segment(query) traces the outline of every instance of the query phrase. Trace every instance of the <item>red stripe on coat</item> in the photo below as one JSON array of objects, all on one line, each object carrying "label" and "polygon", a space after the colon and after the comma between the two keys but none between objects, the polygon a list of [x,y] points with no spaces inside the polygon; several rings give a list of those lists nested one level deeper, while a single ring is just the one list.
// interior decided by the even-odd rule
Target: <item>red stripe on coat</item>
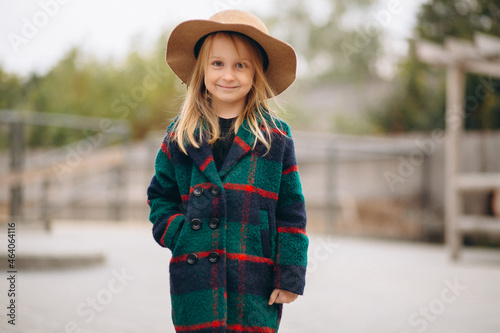
[{"label": "red stripe on coat", "polygon": [[276,134],[279,134],[285,136],[287,135],[286,131],[275,128],[274,127],[271,131]]},{"label": "red stripe on coat", "polygon": [[246,152],[250,150],[251,148],[250,146],[239,137],[235,137],[234,141]]},{"label": "red stripe on coat", "polygon": [[276,193],[269,191],[264,190],[251,185],[243,184],[235,184],[227,183],[223,185],[225,189],[241,191],[244,191],[248,193],[257,193],[261,196],[266,198],[270,198],[276,200],[278,199],[278,195]]},{"label": "red stripe on coat", "polygon": [[[283,130],[276,128],[271,128],[270,131],[272,133],[281,135],[286,136],[287,136],[287,132]],[[260,129],[263,131],[267,131],[266,127],[262,125],[261,127],[260,125]]]},{"label": "red stripe on coat", "polygon": [[209,164],[213,161],[214,161],[213,156],[209,156],[204,162],[201,166],[200,169],[202,171],[204,171]]},{"label": "red stripe on coat", "polygon": [[306,235],[306,234],[305,230],[301,228],[291,227],[279,227],[277,231],[279,233],[287,233],[298,234],[302,234]]},{"label": "red stripe on coat", "polygon": [[179,332],[190,332],[203,329],[217,327],[222,327],[225,325],[225,321],[221,320],[216,320],[218,321],[209,322],[201,324],[191,325],[175,326],[176,331]]},{"label": "red stripe on coat", "polygon": [[169,159],[171,160],[171,156],[167,146],[165,143],[166,142],[162,142],[161,148],[164,153],[168,158]]},{"label": "red stripe on coat", "polygon": [[227,328],[228,330],[238,332],[258,333],[272,333],[276,330],[268,327],[247,327],[240,324],[236,324],[234,325],[228,325]]},{"label": "red stripe on coat", "polygon": [[[272,259],[261,257],[251,255],[236,253],[227,253],[226,258],[234,260],[254,262],[257,263],[265,263],[271,265],[274,263]],[[196,256],[200,258],[208,257],[211,252],[216,252],[221,256],[225,254],[225,250],[216,250],[214,251],[207,251],[195,252]],[[171,262],[176,263],[186,261],[188,254],[177,256],[172,258]]]},{"label": "red stripe on coat", "polygon": [[231,259],[242,261],[247,261],[259,263],[264,263],[272,265],[273,264],[273,260],[268,258],[260,257],[251,255],[234,253],[227,253],[226,258]]},{"label": "red stripe on coat", "polygon": [[[201,258],[208,257],[211,252],[216,252],[221,256],[225,254],[225,250],[215,250],[213,251],[208,251],[194,252],[199,259]],[[186,255],[182,255],[174,257],[171,260],[172,263],[176,263],[184,261],[188,260],[187,259],[188,254],[184,254]]]},{"label": "red stripe on coat", "polygon": [[294,172],[298,172],[298,166],[296,165],[294,165],[290,167],[282,172],[282,175],[284,175]]},{"label": "red stripe on coat", "polygon": [[177,216],[181,216],[183,214],[177,214],[173,215],[168,219],[166,227],[164,233],[161,238],[161,243],[163,246],[167,246],[164,243],[164,238],[167,231],[171,223]]},{"label": "red stripe on coat", "polygon": [[211,183],[201,183],[190,187],[190,193],[192,193],[194,189],[194,188],[199,187],[201,187],[206,190],[207,189],[209,189],[213,187],[214,185]]}]

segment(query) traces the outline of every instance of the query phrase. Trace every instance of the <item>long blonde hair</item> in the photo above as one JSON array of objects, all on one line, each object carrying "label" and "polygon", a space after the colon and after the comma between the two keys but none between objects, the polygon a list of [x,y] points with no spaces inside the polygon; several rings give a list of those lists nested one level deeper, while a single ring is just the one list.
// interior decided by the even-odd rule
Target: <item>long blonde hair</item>
[{"label": "long blonde hair", "polygon": [[190,144],[198,149],[204,138],[212,145],[220,136],[218,118],[211,104],[211,97],[204,83],[204,78],[207,67],[210,50],[215,38],[222,37],[230,38],[234,44],[236,38],[246,43],[252,56],[251,61],[255,71],[252,87],[248,93],[244,110],[240,113],[235,122],[235,133],[246,119],[250,130],[256,137],[254,146],[260,141],[269,151],[271,144],[271,129],[276,127],[275,114],[269,109],[268,98],[275,98],[274,93],[266,78],[265,73],[266,54],[256,42],[244,35],[233,32],[217,32],[208,35],[202,43],[182,107],[177,121],[174,128],[173,140],[177,142],[181,150],[187,155],[186,145]]}]

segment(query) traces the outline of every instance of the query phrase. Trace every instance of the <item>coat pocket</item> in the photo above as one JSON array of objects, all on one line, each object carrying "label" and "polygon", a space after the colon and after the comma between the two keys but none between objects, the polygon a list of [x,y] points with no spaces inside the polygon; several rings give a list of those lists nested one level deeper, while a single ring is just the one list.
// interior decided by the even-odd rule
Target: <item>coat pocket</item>
[{"label": "coat pocket", "polygon": [[178,251],[175,250],[178,249],[178,245],[184,232],[185,226],[186,225],[184,221],[180,226],[179,228],[176,232],[173,238],[172,245],[172,256],[176,256]]}]

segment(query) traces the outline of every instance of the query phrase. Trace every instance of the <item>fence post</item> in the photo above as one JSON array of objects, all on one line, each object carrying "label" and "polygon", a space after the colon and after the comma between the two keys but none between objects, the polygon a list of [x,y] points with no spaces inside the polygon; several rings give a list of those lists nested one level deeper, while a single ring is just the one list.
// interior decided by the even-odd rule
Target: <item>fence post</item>
[{"label": "fence post", "polygon": [[49,193],[50,183],[49,179],[44,179],[42,183],[42,185],[41,196],[42,196],[40,204],[40,217],[42,221],[44,228],[45,231],[49,232],[52,230],[51,225],[50,212],[49,201],[48,196],[49,198]]},{"label": "fence post", "polygon": [[124,219],[124,211],[126,207],[125,196],[125,181],[124,177],[126,177],[125,168],[126,166],[122,165],[117,167],[112,170],[112,180],[111,185],[113,195],[110,196],[110,218],[113,220],[120,221]]},{"label": "fence post", "polygon": [[[25,162],[25,127],[23,123],[19,121],[10,123],[10,170],[12,174],[21,175],[23,171]],[[10,218],[15,221],[19,221],[23,219],[24,215],[23,204],[24,204],[22,179],[10,186]]]}]

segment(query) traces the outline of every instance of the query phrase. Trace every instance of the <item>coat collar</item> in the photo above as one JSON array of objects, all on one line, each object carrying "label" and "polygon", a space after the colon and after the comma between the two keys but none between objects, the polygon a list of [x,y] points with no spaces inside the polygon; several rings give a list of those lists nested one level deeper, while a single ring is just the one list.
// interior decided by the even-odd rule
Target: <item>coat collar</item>
[{"label": "coat collar", "polygon": [[221,168],[220,173],[220,178],[226,175],[242,157],[251,152],[256,138],[249,128],[248,121],[245,119],[241,126],[239,128],[236,134],[233,142],[226,158]]},{"label": "coat collar", "polygon": [[210,181],[220,186],[222,185],[221,178],[227,174],[236,164],[244,156],[252,151],[252,147],[255,141],[255,136],[250,129],[246,118],[243,123],[239,128],[226,158],[219,172],[217,170],[213,156],[212,149],[204,137],[199,149],[189,144],[186,149],[188,154],[201,171],[205,174]]}]

